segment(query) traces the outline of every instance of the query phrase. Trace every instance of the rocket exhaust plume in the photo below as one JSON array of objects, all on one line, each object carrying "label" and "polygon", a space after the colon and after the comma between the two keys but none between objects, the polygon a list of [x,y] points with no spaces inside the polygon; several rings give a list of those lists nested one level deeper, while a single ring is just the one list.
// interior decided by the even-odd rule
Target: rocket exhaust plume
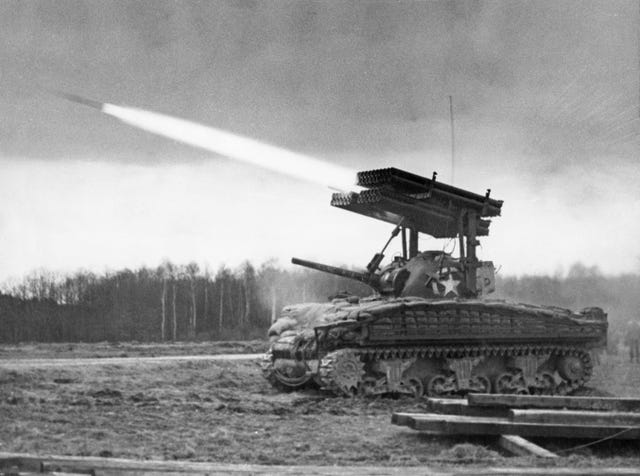
[{"label": "rocket exhaust plume", "polygon": [[297,153],[236,134],[190,121],[146,110],[95,101],[72,94],[57,92],[55,94],[65,99],[97,109],[131,126],[239,161],[291,176],[292,177],[343,191],[355,188],[356,171]]}]

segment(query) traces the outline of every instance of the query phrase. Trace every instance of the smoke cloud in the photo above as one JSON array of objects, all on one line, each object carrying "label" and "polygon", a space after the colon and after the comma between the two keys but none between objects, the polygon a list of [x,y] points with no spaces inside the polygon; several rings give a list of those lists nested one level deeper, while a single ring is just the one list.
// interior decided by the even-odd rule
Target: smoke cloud
[{"label": "smoke cloud", "polygon": [[104,103],[101,108],[103,112],[137,128],[233,159],[309,182],[344,191],[354,188],[356,172],[346,168],[244,137],[200,124],[150,111]]}]

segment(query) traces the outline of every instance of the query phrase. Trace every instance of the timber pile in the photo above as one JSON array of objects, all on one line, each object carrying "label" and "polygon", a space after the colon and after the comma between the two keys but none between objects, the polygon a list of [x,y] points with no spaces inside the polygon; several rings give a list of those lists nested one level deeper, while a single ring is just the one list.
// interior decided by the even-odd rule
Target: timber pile
[{"label": "timber pile", "polygon": [[404,426],[429,434],[444,435],[501,435],[500,445],[515,453],[551,457],[556,456],[522,438],[528,437],[576,438],[597,440],[604,439],[640,439],[640,399],[550,396],[483,394],[469,394],[467,399],[427,399],[429,413],[393,413],[392,424]]}]

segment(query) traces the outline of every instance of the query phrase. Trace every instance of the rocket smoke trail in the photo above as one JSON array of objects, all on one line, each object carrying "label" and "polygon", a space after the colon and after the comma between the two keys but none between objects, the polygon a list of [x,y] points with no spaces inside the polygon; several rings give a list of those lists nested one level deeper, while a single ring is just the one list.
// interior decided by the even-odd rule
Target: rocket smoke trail
[{"label": "rocket smoke trail", "polygon": [[301,154],[222,130],[186,120],[145,110],[99,102],[68,93],[56,93],[58,96],[96,109],[134,127],[233,159],[294,177],[300,179],[343,191],[353,189],[356,176],[355,171]]}]

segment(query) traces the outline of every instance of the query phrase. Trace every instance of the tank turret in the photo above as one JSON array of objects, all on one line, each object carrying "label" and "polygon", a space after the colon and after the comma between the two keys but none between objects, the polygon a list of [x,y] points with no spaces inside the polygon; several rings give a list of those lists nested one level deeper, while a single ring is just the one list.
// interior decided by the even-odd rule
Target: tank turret
[{"label": "tank turret", "polygon": [[[398,256],[394,258],[392,262],[380,269],[373,272],[365,271],[355,271],[296,258],[292,258],[292,263],[358,281],[366,284],[379,294],[386,297],[406,297],[410,296],[428,298],[470,297],[471,295],[466,288],[464,280],[464,269],[459,259],[441,251],[428,251],[420,253],[408,260]],[[476,269],[476,293],[472,296],[483,296],[495,291],[495,276],[493,263],[489,261],[481,261]]]}]

